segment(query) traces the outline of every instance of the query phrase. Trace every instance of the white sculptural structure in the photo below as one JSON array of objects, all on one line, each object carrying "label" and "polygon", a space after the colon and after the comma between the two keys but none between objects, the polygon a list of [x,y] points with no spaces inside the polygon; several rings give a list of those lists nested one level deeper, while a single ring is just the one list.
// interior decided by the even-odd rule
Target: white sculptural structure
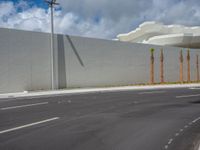
[{"label": "white sculptural structure", "polygon": [[117,37],[118,40],[121,41],[137,43],[142,43],[158,45],[164,46],[165,45],[176,46],[180,47],[193,48],[200,48],[200,27],[196,26],[197,27],[188,27],[180,25],[163,25],[162,23],[152,22],[145,22],[142,24],[135,30],[125,34],[119,34]]}]

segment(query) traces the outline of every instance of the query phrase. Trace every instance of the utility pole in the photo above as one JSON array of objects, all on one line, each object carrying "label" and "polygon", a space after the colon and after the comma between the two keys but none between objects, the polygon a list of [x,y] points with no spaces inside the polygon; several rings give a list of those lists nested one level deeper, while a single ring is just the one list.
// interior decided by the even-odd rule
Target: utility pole
[{"label": "utility pole", "polygon": [[56,0],[45,0],[45,1],[48,5],[50,7],[51,13],[51,87],[53,91],[55,88],[54,81],[55,83],[54,76],[54,12],[53,14],[54,8],[53,10],[54,6],[55,5],[59,5],[59,3],[56,3]]}]

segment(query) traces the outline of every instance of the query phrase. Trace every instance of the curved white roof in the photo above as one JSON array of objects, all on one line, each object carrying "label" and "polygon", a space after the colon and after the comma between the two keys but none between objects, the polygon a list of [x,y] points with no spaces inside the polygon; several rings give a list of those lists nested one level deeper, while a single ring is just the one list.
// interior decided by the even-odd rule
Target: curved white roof
[{"label": "curved white roof", "polygon": [[166,45],[183,47],[192,48],[200,48],[200,27],[188,27],[180,25],[163,25],[162,23],[152,22],[146,22],[142,24],[135,30],[125,34],[120,34],[116,37],[121,41],[139,43],[143,43],[159,45]]}]

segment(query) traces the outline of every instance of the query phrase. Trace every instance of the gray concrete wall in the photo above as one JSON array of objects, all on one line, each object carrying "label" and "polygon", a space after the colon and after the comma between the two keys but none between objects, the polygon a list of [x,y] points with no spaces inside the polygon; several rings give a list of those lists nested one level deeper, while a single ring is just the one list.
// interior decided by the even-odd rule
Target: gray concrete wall
[{"label": "gray concrete wall", "polygon": [[[165,59],[164,63],[165,71],[165,81],[170,82],[175,82],[179,80],[179,54],[180,48],[172,47],[163,47],[151,45],[137,44],[114,41],[87,38],[63,35],[55,35],[55,66],[56,70],[55,77],[56,77],[55,81],[57,88],[93,87],[106,86],[112,86],[136,84],[145,83],[149,83],[150,69],[149,70],[150,62],[150,48],[155,48],[155,81],[159,83],[159,64],[160,48],[164,48],[164,53]],[[0,92],[16,92],[26,90],[37,90],[50,89],[51,85],[50,54],[50,35],[46,33],[42,33],[22,31],[6,29],[0,29]],[[196,73],[195,62],[196,54],[200,54],[200,50],[191,50],[191,79],[196,80]],[[186,49],[184,49],[184,78],[186,81]]]},{"label": "gray concrete wall", "polygon": [[50,40],[47,34],[33,32],[29,32],[14,30],[4,29],[0,29],[0,93],[9,92],[15,92],[27,90],[36,90],[49,89],[51,84],[50,81],[50,48],[49,50],[50,44]]},{"label": "gray concrete wall", "polygon": [[[170,47],[163,47],[151,45],[137,44],[114,41],[101,40],[97,39],[83,38],[70,36],[65,36],[59,35],[61,39],[62,36],[64,41],[65,61],[66,81],[67,87],[83,87],[110,86],[125,85],[147,83],[149,82],[150,74],[150,52],[149,48],[155,48],[155,82],[160,82],[159,70],[160,60],[160,49],[163,48],[164,52],[164,66],[165,82],[175,82],[179,81],[179,53],[182,48]],[[195,62],[196,54],[200,54],[200,50],[191,50],[191,80],[196,80],[196,69]],[[184,63],[184,80],[187,80],[186,53],[186,49],[183,49]]]}]

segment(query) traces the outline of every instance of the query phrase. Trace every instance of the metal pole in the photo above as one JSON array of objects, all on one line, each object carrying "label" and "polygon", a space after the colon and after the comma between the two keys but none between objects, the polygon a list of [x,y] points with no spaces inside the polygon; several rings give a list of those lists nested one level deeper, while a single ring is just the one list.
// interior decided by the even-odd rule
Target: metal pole
[{"label": "metal pole", "polygon": [[59,5],[59,3],[56,3],[56,0],[45,0],[45,2],[49,5],[51,13],[51,57],[50,55],[51,59],[51,87],[53,91],[55,89],[55,85],[54,74],[55,76],[54,71],[55,70],[54,63],[54,5]]},{"label": "metal pole", "polygon": [[52,90],[54,90],[55,89],[54,84],[54,26],[53,11],[53,3],[50,4],[51,12],[51,82]]}]

